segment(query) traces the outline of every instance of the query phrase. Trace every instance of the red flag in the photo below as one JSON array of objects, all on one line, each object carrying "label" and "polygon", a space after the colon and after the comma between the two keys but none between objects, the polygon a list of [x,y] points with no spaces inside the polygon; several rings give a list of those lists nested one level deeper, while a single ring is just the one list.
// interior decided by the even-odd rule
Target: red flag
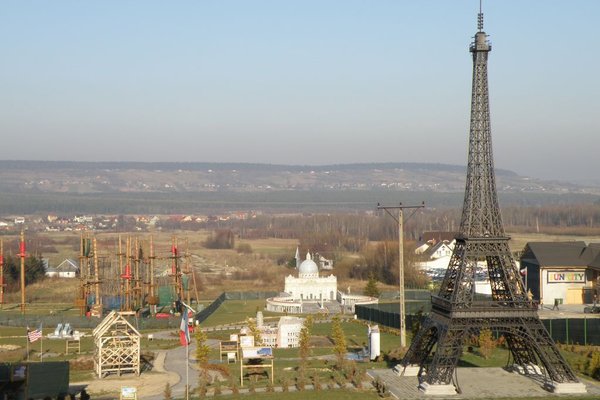
[{"label": "red flag", "polygon": [[188,346],[190,342],[190,335],[188,321],[189,320],[188,313],[188,309],[184,307],[184,309],[182,312],[182,318],[180,326],[180,343],[184,346]]}]

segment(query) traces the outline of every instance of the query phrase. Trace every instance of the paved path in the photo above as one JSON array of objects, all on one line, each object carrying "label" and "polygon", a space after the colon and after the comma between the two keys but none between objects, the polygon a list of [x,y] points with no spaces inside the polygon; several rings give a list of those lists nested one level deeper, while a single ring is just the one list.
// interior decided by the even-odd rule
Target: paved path
[{"label": "paved path", "polygon": [[[412,377],[400,376],[390,369],[369,370],[368,374],[373,378],[378,377],[385,382],[389,389],[396,398],[405,400],[426,399],[442,399],[446,398],[457,399],[482,399],[524,397],[551,398],[560,397],[564,399],[565,395],[559,395],[546,391],[542,386],[543,382],[538,379],[534,379],[517,374],[509,372],[501,368],[457,368],[458,382],[463,393],[450,396],[428,396],[418,390],[418,377]],[[600,396],[600,383],[584,380],[588,390],[587,396]],[[568,398],[576,398],[576,395],[569,395]]]}]

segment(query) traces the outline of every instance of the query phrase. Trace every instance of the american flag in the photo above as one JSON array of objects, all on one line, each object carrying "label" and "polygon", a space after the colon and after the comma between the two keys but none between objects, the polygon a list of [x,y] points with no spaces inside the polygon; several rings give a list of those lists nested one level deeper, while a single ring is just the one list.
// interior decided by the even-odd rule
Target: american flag
[{"label": "american flag", "polygon": [[40,324],[40,328],[36,329],[30,332],[28,328],[27,336],[28,340],[30,343],[34,342],[42,337],[42,329]]}]

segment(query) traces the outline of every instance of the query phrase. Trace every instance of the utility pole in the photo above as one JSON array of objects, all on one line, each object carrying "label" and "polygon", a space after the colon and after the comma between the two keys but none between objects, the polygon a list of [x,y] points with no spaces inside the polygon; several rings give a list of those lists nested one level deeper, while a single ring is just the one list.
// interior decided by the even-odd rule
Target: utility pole
[{"label": "utility pole", "polygon": [[5,284],[4,283],[4,258],[3,245],[3,241],[4,240],[0,239],[0,309],[4,308],[3,307],[4,301],[4,288]]},{"label": "utility pole", "polygon": [[26,282],[25,267],[26,249],[24,232],[25,231],[21,230],[20,239],[20,245],[19,247],[20,251],[19,255],[20,259],[20,277],[21,299],[21,314],[25,314],[26,303],[25,305],[26,297],[25,290]]},{"label": "utility pole", "polygon": [[[404,218],[403,213],[404,209],[416,209],[415,210],[426,207],[423,201],[421,205],[403,205],[400,202],[398,206],[383,206],[378,203],[377,208],[379,210],[383,209],[389,215],[398,223],[399,247],[399,292],[400,314],[400,329],[401,347],[406,347],[406,330],[405,307],[404,261],[403,247],[404,243],[403,234],[403,220]],[[390,210],[395,210],[399,210],[397,218]]]}]

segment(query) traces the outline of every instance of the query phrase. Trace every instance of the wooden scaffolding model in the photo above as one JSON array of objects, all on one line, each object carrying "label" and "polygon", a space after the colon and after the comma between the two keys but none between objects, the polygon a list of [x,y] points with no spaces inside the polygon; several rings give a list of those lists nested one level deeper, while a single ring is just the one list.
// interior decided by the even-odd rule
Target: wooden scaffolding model
[{"label": "wooden scaffolding model", "polygon": [[94,350],[94,367],[98,377],[101,378],[111,373],[116,373],[119,375],[124,372],[134,373],[139,376],[140,372],[140,348],[141,336],[139,332],[125,319],[124,315],[135,315],[135,312],[121,312],[111,311],[101,323],[94,329],[93,334],[95,347]]}]

